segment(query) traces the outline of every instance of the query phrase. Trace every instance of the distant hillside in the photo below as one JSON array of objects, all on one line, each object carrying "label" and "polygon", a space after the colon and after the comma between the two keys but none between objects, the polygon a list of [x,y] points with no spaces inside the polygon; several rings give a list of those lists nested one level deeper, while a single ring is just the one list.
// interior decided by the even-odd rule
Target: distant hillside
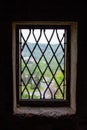
[{"label": "distant hillside", "polygon": [[[33,55],[37,61],[41,56],[42,54],[38,46],[36,46],[35,50],[34,48],[35,46],[35,44],[34,43],[30,44],[32,43],[28,43],[28,45],[31,51],[33,51]],[[47,48],[47,49],[46,49],[46,45],[47,47],[47,44],[39,44],[40,47],[43,53],[44,51],[46,52],[44,53],[44,54],[47,60],[48,60],[52,57],[53,53],[49,45]],[[56,55],[58,60],[62,60],[61,59],[63,55],[63,52],[61,47],[60,46],[55,54]],[[25,46],[22,52],[22,56],[25,57],[29,57],[30,56],[30,52],[27,47],[28,46]],[[51,44],[51,46],[54,52],[55,52],[56,48],[57,50],[58,44]],[[45,51],[45,48],[46,50],[47,51]],[[34,51],[32,50],[34,49]]]}]

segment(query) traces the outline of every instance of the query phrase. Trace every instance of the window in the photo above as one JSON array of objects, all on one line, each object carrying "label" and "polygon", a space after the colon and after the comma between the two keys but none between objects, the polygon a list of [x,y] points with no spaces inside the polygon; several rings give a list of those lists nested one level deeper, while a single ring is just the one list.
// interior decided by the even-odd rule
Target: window
[{"label": "window", "polygon": [[[71,49],[77,46],[75,44],[76,33],[73,34],[73,30],[72,26],[76,25],[75,23],[71,22],[28,22],[20,23],[21,22],[13,24],[13,60],[14,58],[13,65],[13,70],[14,90],[14,104],[16,104],[20,106],[69,106],[73,104],[71,103],[76,101],[72,98],[72,86],[74,91],[76,86],[76,84],[75,86],[76,80],[76,72],[73,72],[74,69],[76,69],[76,50]],[[74,87],[72,82],[75,79],[74,83]],[[74,60],[71,59],[74,57]],[[74,53],[73,55],[72,50]]]}]

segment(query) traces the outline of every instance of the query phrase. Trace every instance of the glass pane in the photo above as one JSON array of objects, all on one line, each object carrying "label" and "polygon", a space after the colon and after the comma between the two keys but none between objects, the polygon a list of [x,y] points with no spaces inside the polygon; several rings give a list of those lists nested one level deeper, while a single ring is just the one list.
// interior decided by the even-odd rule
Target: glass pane
[{"label": "glass pane", "polygon": [[20,38],[19,42],[22,41],[21,48],[21,79],[22,89],[20,89],[21,91],[21,99],[38,99],[36,100],[43,99],[64,99],[64,80],[65,82],[64,75],[64,52],[64,36],[65,30],[63,29],[20,29],[19,34],[20,32]]}]

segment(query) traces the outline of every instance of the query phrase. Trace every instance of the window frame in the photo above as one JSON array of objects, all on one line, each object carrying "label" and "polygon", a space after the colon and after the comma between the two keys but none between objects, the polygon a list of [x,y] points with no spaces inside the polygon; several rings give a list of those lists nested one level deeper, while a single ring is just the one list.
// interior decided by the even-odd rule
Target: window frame
[{"label": "window frame", "polygon": [[[61,106],[66,107],[70,107],[72,104],[72,87],[71,89],[72,84],[73,83],[71,83],[73,79],[72,80],[72,76],[71,72],[73,71],[72,65],[71,65],[73,61],[72,60],[71,58],[73,57],[72,54],[72,44],[71,44],[74,37],[73,38],[72,33],[73,27],[74,25],[77,31],[77,23],[75,22],[60,22],[56,21],[58,22],[44,21],[46,22],[42,21],[43,22],[39,21],[41,22],[37,21],[32,21],[34,22],[14,22],[12,26],[13,36],[13,60],[14,58],[13,63],[13,78],[14,82],[13,83],[13,87],[14,107],[21,106],[28,106],[39,107],[41,106],[46,107],[50,106],[48,107],[55,107],[53,106],[58,107],[56,106],[61,107]],[[70,65],[68,65],[69,67],[70,76],[68,80],[69,80],[70,87],[67,89],[68,95],[65,101],[57,100],[52,100],[54,101],[50,100],[43,100],[43,103],[42,100],[38,100],[38,104],[37,101],[33,100],[32,101],[30,100],[28,101],[27,99],[27,102],[22,100],[19,101],[19,96],[18,98],[19,93],[18,89],[17,91],[15,87],[18,81],[16,80],[19,78],[15,78],[19,76],[15,74],[17,74],[16,72],[16,68],[20,66],[17,64],[15,63],[17,63],[16,58],[17,60],[16,56],[17,52],[16,49],[17,51],[16,45],[16,41],[18,40],[16,36],[16,26],[23,26],[21,25],[25,24],[23,25],[27,27],[28,25],[31,26],[35,26],[35,25],[37,26],[38,24],[38,22],[41,27],[43,25],[44,26],[48,25],[47,26],[51,25],[49,26],[53,26],[52,25],[63,27],[63,26],[65,27],[69,27],[71,31],[70,36],[71,34],[71,38],[69,39],[71,43],[70,42],[69,48],[70,46],[69,50],[70,50],[69,54],[70,56],[68,60],[69,60]],[[76,54],[75,63],[74,67],[76,67],[77,57],[77,47],[75,53]],[[75,99],[76,97],[74,92],[74,95],[74,109],[76,105],[75,102],[76,102]],[[75,93],[76,89],[76,81],[75,84],[74,91]],[[77,37],[75,35],[75,37],[77,41]],[[75,42],[76,45],[73,46],[77,46],[76,41]],[[74,76],[75,76],[76,79],[76,72]],[[74,34],[77,35],[77,32]]]}]

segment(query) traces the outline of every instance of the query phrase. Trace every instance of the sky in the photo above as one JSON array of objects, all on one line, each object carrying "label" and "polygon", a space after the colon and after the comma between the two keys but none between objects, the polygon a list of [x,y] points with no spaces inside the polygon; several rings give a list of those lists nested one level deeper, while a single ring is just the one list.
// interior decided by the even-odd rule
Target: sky
[{"label": "sky", "polygon": [[[45,33],[46,35],[46,37],[44,36],[44,32],[42,29],[42,34],[38,43],[42,43],[47,44],[48,43],[46,39],[47,36],[48,41],[49,40],[53,32],[53,29],[46,29]],[[36,42],[34,38],[33,34],[29,32],[29,29],[21,29],[22,33],[23,36],[25,40],[26,40],[29,34],[30,33],[30,35],[27,42],[32,43],[36,43]],[[50,44],[54,44],[59,43],[58,39],[56,35],[56,31],[55,30],[52,38],[50,42]],[[64,29],[58,29],[57,31],[60,41],[62,38],[64,33]],[[37,41],[40,35],[40,29],[36,29],[35,28],[34,33],[36,39]],[[22,42],[24,42],[23,37],[22,40],[21,38]],[[62,43],[64,43],[64,39],[63,38]],[[32,28],[31,31],[32,32],[33,32]]]}]

